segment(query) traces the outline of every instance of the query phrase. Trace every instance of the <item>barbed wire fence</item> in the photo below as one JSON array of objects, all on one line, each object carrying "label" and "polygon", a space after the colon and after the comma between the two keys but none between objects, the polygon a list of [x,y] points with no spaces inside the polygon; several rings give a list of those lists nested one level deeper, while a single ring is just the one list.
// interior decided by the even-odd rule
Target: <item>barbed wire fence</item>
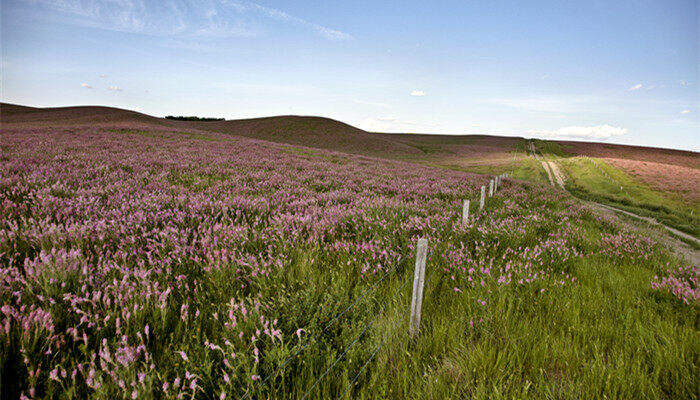
[{"label": "barbed wire fence", "polygon": [[[414,328],[417,335],[418,325],[414,325],[414,309],[416,293],[416,285],[420,285],[420,298],[417,303],[418,310],[417,322],[420,323],[420,312],[423,286],[429,286],[433,276],[438,268],[437,263],[428,275],[427,280],[423,281],[424,271],[419,274],[420,263],[424,269],[427,261],[427,240],[421,239],[416,249],[416,270],[413,275],[409,274],[391,296],[362,330],[333,362],[314,382],[301,399],[306,400],[318,385],[357,343],[384,312],[411,279],[414,278],[414,289],[411,307],[404,307],[404,310],[371,353],[369,358],[365,361],[338,398],[343,400],[349,393],[361,375],[396,331],[396,329],[404,320],[410,310],[412,319],[409,328],[409,334]],[[396,271],[400,265],[409,258],[409,252],[400,256],[398,260],[370,287],[363,292],[360,296],[338,314],[301,347],[286,359],[256,385],[245,393],[239,400],[244,400],[250,397],[266,383],[275,376],[304,350],[313,344],[331,327],[350,310],[369,294],[373,292],[384,279]],[[489,182],[490,192],[488,197],[492,197],[498,190],[503,178],[508,178],[509,174],[505,173],[497,176]],[[469,201],[466,200],[462,212],[462,221],[465,225],[469,219]],[[486,200],[485,192],[486,186],[482,186],[479,210],[483,210]],[[425,241],[426,248],[421,252],[421,241]]]},{"label": "barbed wire fence", "polygon": [[270,379],[274,376],[283,368],[287,365],[298,355],[309,346],[317,341],[319,337],[320,337],[344,315],[352,308],[356,305],[379,285],[384,279],[398,268],[406,259],[406,255],[402,255],[396,263],[369,288],[364,291],[362,295],[344,309],[328,323],[315,335],[300,348],[295,352],[263,379],[253,388],[247,391],[239,400],[245,400]]}]

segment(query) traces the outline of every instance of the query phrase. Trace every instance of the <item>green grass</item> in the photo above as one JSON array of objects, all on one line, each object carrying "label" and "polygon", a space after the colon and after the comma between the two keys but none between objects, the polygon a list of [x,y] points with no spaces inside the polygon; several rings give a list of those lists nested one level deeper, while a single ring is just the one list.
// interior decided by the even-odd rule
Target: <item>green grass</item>
[{"label": "green grass", "polygon": [[[463,333],[461,328],[468,318],[469,310],[455,311],[451,317],[443,316],[440,325],[448,325],[447,332],[438,333],[449,337],[462,337],[448,344],[449,351],[424,381],[420,398],[603,398],[691,398],[696,395],[698,353],[700,349],[697,341],[697,317],[692,310],[679,308],[670,301],[654,297],[648,286],[652,271],[634,266],[624,266],[611,270],[605,261],[592,259],[577,264],[573,270],[580,278],[580,285],[560,290],[545,299],[526,293],[513,293],[507,290],[494,294],[495,306],[484,316],[485,323],[473,332]],[[685,368],[675,369],[675,358],[682,353],[693,355],[684,362]],[[667,379],[681,379],[688,383],[686,387],[669,384]],[[678,349],[669,343],[680,343]]]},{"label": "green grass", "polygon": [[326,152],[324,152],[310,148],[297,147],[289,145],[280,150],[284,153],[301,156],[307,157],[307,159],[313,159],[329,161],[338,164],[344,165],[348,163],[347,159],[343,157],[334,155],[330,155]]},{"label": "green grass", "polygon": [[569,155],[562,147],[559,143],[543,140],[534,140],[536,150],[543,156],[568,157]]},{"label": "green grass", "polygon": [[517,179],[528,180],[536,182],[548,183],[548,177],[546,172],[542,166],[541,162],[538,161],[531,157],[521,159],[512,173],[512,176]]},{"label": "green grass", "polygon": [[442,162],[432,162],[426,163],[427,165],[474,173],[490,175],[499,175],[503,173],[507,173],[514,178],[529,181],[547,183],[548,177],[546,172],[540,162],[528,156],[527,146],[528,140],[521,139],[517,142],[511,154],[511,161],[505,164],[493,165],[488,164],[467,166]]},{"label": "green grass", "polygon": [[[460,170],[474,173],[492,175],[498,175],[503,173],[507,173],[512,177],[518,179],[544,183],[548,181],[547,175],[540,162],[530,157],[523,157],[522,154],[515,153],[515,161],[507,165],[490,165],[462,166],[452,165],[450,169]],[[436,164],[437,167],[445,167],[444,165]]]},{"label": "green grass", "polygon": [[175,132],[153,131],[130,129],[114,129],[110,132],[121,134],[137,135],[151,138],[176,140],[176,138],[169,137],[168,134],[180,135],[190,139],[219,142],[231,140],[227,138],[222,138],[210,135],[188,132]]},{"label": "green grass", "polygon": [[[340,368],[320,384],[314,396],[318,398],[332,398],[339,395],[384,336],[393,332],[375,361],[362,375],[350,398],[422,398],[427,399],[470,398],[499,399],[522,398],[697,398],[699,386],[700,344],[698,307],[682,305],[675,298],[652,291],[649,284],[667,262],[678,262],[661,250],[656,250],[648,262],[613,262],[604,256],[584,257],[567,266],[579,282],[551,290],[546,297],[534,291],[512,286],[497,287],[489,292],[476,290],[455,294],[444,280],[434,279],[427,288],[420,336],[414,340],[407,338],[405,321],[400,323],[396,332],[392,330],[410,300],[406,295],[379,319],[362,348],[351,351]],[[346,291],[355,284],[351,271],[320,272],[323,258],[319,254],[318,265],[305,265],[303,273],[285,277],[283,286],[297,293],[291,303],[312,304],[319,301],[319,293],[306,287],[324,287],[324,300],[329,304],[350,300],[360,294]],[[334,359],[326,354],[311,352],[287,373],[296,376],[293,381],[282,380],[267,393],[275,397],[298,398]],[[614,186],[580,165],[580,159],[560,159],[567,155],[557,143],[539,142],[538,147],[548,158],[560,160],[567,173],[576,177],[575,184],[590,190],[592,195],[614,192]],[[531,158],[520,158],[511,166],[450,167],[485,174],[511,173],[516,178],[548,182],[547,175],[539,162]],[[630,198],[644,199],[638,206],[649,208],[649,204],[665,204],[672,210],[681,206],[606,164],[608,175],[629,188]],[[349,341],[358,331],[357,327],[367,322],[379,308],[371,303],[365,313],[355,314],[341,331],[323,338],[323,345],[332,347]],[[580,247],[595,249],[598,236],[608,230],[592,218],[578,222],[584,231]],[[534,230],[509,245],[513,247],[545,239],[552,231]],[[527,206],[560,210],[564,203],[533,200]],[[386,300],[402,280],[391,279],[377,297]],[[436,244],[430,264],[439,269],[444,265],[436,255],[444,251],[444,244]],[[399,276],[410,276],[413,259],[399,270]],[[448,239],[470,243],[473,233]],[[485,299],[489,306],[483,309],[474,305],[477,299]],[[317,315],[310,320],[326,321],[332,315]],[[504,204],[497,197],[491,204],[496,209]],[[615,200],[614,206],[626,205],[623,200]],[[309,323],[309,319],[300,319],[297,324]],[[469,323],[483,319],[472,328]]]},{"label": "green grass", "polygon": [[[611,205],[643,216],[652,217],[664,224],[695,236],[700,236],[700,220],[697,216],[700,209],[699,205],[689,206],[680,199],[670,194],[660,192],[640,182],[620,169],[614,167],[602,160],[593,158],[574,157],[570,158],[558,159],[568,178],[567,188],[571,193],[579,197]],[[607,176],[600,170],[607,172]]]},{"label": "green grass", "polygon": [[[699,380],[700,346],[698,307],[681,304],[677,299],[651,290],[650,283],[654,276],[663,272],[665,263],[678,261],[660,248],[655,249],[647,261],[641,263],[626,259],[615,261],[606,256],[592,255],[566,263],[556,259],[554,269],[566,270],[578,279],[576,283],[548,289],[545,296],[536,288],[512,285],[472,289],[456,294],[441,270],[450,265],[440,258],[449,242],[473,246],[476,231],[470,230],[462,234],[453,232],[444,242],[432,243],[427,274],[435,267],[436,274],[426,287],[420,336],[414,340],[407,337],[407,320],[400,318],[410,302],[408,286],[374,324],[361,346],[353,348],[317,388],[310,398],[336,398],[386,335],[390,335],[375,361],[362,374],[349,399],[396,398],[448,399],[573,398],[696,398]],[[360,295],[352,268],[327,270],[324,264],[344,265],[310,249],[295,254],[297,268],[286,270],[274,279],[279,284],[261,289],[287,298],[277,306],[290,320],[291,326],[308,326],[310,332],[316,332],[354,298]],[[376,295],[360,304],[341,325],[322,336],[317,348],[301,354],[270,387],[262,388],[258,398],[299,398],[373,317],[401,284],[412,277],[412,257],[380,286]],[[503,249],[531,245],[549,237],[556,225],[549,221],[529,228],[527,235],[499,237],[503,246],[494,246],[492,255],[498,260]],[[618,227],[601,225],[592,214],[577,222],[583,231],[578,247],[595,250],[601,234],[618,231]],[[565,210],[567,203],[531,198],[527,207],[544,207],[553,212]],[[261,369],[269,371],[284,360],[290,349],[261,365]],[[506,201],[495,196],[488,207],[502,211]],[[478,306],[477,299],[486,299],[487,307]],[[395,244],[405,248],[407,242]]]},{"label": "green grass", "polygon": [[[272,267],[265,279],[247,279],[242,264],[230,262],[208,271],[208,260],[188,258],[189,250],[167,265],[169,275],[196,288],[196,297],[176,289],[162,306],[154,301],[142,307],[124,306],[123,334],[147,347],[153,359],[117,369],[124,379],[138,387],[142,398],[175,398],[163,394],[162,383],[181,378],[185,370],[197,377],[197,391],[187,397],[213,398],[226,391],[232,399],[257,386],[250,376],[267,376],[305,344],[310,345],[253,394],[253,399],[300,399],[369,324],[370,328],[310,394],[313,399],[337,398],[377,348],[383,346],[347,396],[353,399],[590,399],[694,399],[700,392],[700,305],[686,304],[666,292],[651,290],[653,278],[685,263],[657,244],[630,249],[612,244],[622,254],[605,253],[605,239],[618,234],[644,241],[625,228],[586,209],[568,195],[552,192],[548,185],[511,181],[478,212],[477,193],[427,191],[424,208],[412,209],[411,204],[372,206],[335,224],[339,235],[357,243],[378,239],[383,247],[408,256],[401,265],[334,325],[328,325],[379,277],[360,273],[363,258],[350,251],[329,251],[322,242],[285,237],[267,229],[273,216],[263,208],[239,208],[236,222],[251,228],[241,235],[239,251],[249,255],[280,254],[283,268]],[[16,382],[30,381],[23,357],[32,357],[33,367],[45,360],[46,348],[40,339],[21,333],[15,324],[9,334],[0,333],[0,356],[4,390],[12,394]],[[176,201],[188,201],[188,194],[198,193],[229,179],[247,178],[254,187],[255,177],[211,173],[206,169],[163,170],[163,190],[172,191],[172,215],[179,215]],[[420,335],[409,339],[405,312],[409,305],[414,261],[410,247],[426,231],[431,239]],[[131,396],[97,368],[103,386],[94,390],[66,380],[64,385],[48,378],[45,367],[38,390],[47,397],[84,398],[122,398]],[[82,277],[77,270],[49,268],[26,293],[60,299],[59,283],[67,285],[66,293],[79,293]],[[74,341],[53,353],[70,371],[78,360],[87,365],[102,340],[113,340],[112,352],[119,350],[111,327],[102,331],[90,331],[90,346]],[[547,255],[527,270],[547,277],[529,284],[497,284],[500,267],[529,265],[517,257],[528,250]],[[33,256],[40,250],[51,251],[50,239],[30,247],[20,234],[5,242],[2,254]],[[78,322],[65,303],[47,304],[58,330]],[[3,184],[0,195],[23,204],[27,214],[36,206],[25,191]],[[283,338],[271,339],[261,332],[257,300],[266,317],[277,320]],[[446,256],[457,248],[480,268],[494,268],[493,276],[462,271],[468,260],[455,261]],[[515,175],[543,176],[536,160],[516,157]],[[194,246],[201,219],[173,221],[188,227],[177,242]],[[324,193],[338,183],[316,175],[301,182],[307,190]],[[240,336],[221,323],[233,314],[234,305],[247,304],[250,314],[237,320]],[[444,216],[434,227],[414,228],[407,224],[421,213]],[[465,195],[472,200],[472,224],[465,227],[457,223]],[[335,156],[290,146],[286,151],[310,159],[333,160]],[[157,227],[145,220],[144,235],[133,235],[137,250],[155,239],[146,235]],[[199,212],[207,222],[221,218],[231,210],[205,208]],[[71,244],[87,253],[94,236],[90,233]],[[137,370],[150,368],[151,361],[156,372],[137,384]],[[61,186],[53,186],[53,196],[61,200],[74,194]],[[572,170],[573,177],[589,177],[591,170]],[[471,275],[489,282],[469,287]],[[567,275],[577,278],[562,285],[552,284]],[[6,289],[0,293],[8,304],[14,295]],[[170,249],[164,248],[152,257],[168,257]],[[224,348],[220,351],[201,345],[208,341]],[[252,347],[259,348],[260,360],[253,362]],[[184,304],[192,312],[188,318],[181,317]],[[134,169],[117,166],[124,174],[135,174]],[[277,193],[272,191],[260,195],[274,200]],[[582,183],[596,188],[596,178]],[[224,383],[223,372],[230,373],[230,383]],[[123,279],[123,286],[140,278]],[[147,323],[151,334],[144,338]]]},{"label": "green grass", "polygon": [[[597,254],[601,235],[621,232],[619,226],[600,222],[594,214],[584,211],[575,221],[579,234],[572,245],[587,255],[569,260],[554,256],[543,268],[576,276],[577,281],[557,286],[519,285],[479,285],[456,294],[447,270],[454,264],[442,257],[452,245],[465,247],[476,257],[478,241],[485,243],[486,255],[496,260],[506,259],[506,250],[531,247],[557,235],[565,214],[575,203],[548,194],[546,188],[530,184],[528,196],[513,199],[503,196],[491,197],[480,222],[464,230],[450,230],[430,243],[427,277],[433,277],[426,286],[420,335],[414,339],[408,338],[405,311],[409,304],[414,260],[411,256],[371,294],[344,316],[266,384],[254,392],[253,399],[300,399],[372,320],[380,315],[359,342],[314,390],[310,399],[337,398],[379,345],[388,337],[375,359],[361,375],[347,398],[358,399],[396,398],[445,399],[576,399],[591,398],[632,399],[697,398],[700,381],[700,309],[697,304],[686,305],[668,294],[652,291],[649,285],[655,275],[663,273],[667,264],[678,266],[681,262],[661,248],[617,259]],[[148,320],[153,338],[168,337],[167,342],[148,341],[159,372],[188,370],[197,376],[204,397],[255,386],[250,375],[268,375],[368,288],[360,282],[357,266],[349,263],[347,255],[328,253],[315,244],[263,240],[252,236],[247,243],[252,251],[259,247],[278,246],[288,256],[286,268],[274,269],[268,279],[251,282],[250,292],[270,300],[266,314],[282,316],[277,327],[287,333],[304,326],[303,341],[289,334],[280,342],[257,341],[263,358],[249,370],[240,363],[232,386],[221,386],[220,367],[222,360],[218,353],[203,350],[201,343],[208,339],[221,344],[228,333],[210,319],[180,323],[180,298],[165,309],[152,308],[136,313],[128,335],[134,336]],[[174,264],[172,273],[199,281],[202,297],[189,305],[204,315],[225,314],[233,292],[237,293],[236,264],[206,273],[197,264]],[[547,210],[524,226],[525,233],[479,229],[491,219],[505,220],[517,217],[526,210]],[[202,176],[171,175],[170,184],[191,189]],[[387,217],[390,227],[402,222],[402,210],[376,209],[375,213],[393,213]],[[390,246],[408,255],[411,241],[399,236]],[[99,398],[123,397],[122,392],[106,389],[95,394]],[[172,345],[188,354],[187,362],[172,356]],[[238,322],[255,330],[255,319]],[[70,285],[80,285],[69,277],[60,278]],[[459,216],[458,204],[446,212]],[[239,352],[237,360],[251,355]],[[486,307],[476,302],[485,299]],[[525,208],[514,207],[514,201]]]}]

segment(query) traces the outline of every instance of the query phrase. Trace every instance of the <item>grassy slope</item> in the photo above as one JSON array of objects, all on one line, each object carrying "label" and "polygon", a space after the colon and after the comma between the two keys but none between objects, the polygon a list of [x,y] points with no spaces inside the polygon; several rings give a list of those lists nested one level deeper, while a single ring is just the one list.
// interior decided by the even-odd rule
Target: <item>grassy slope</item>
[{"label": "grassy slope", "polygon": [[[569,210],[576,205],[563,193],[552,194],[549,187],[515,182],[490,201],[488,208],[470,228],[447,230],[432,244],[428,270],[438,272],[426,288],[421,336],[413,342],[406,337],[406,321],[399,318],[408,306],[410,290],[403,290],[360,343],[319,386],[311,398],[331,398],[338,395],[397,321],[399,326],[349,396],[353,398],[604,398],[697,398],[700,370],[700,337],[697,305],[686,305],[671,296],[649,289],[653,276],[681,263],[662,249],[632,253],[617,259],[598,253],[600,236],[618,233],[621,228],[585,211],[574,220],[578,231],[572,245],[586,255],[581,259],[552,258],[544,268],[575,275],[577,282],[540,291],[537,285],[491,285],[467,289],[463,276],[449,270],[456,265],[442,258],[451,245],[465,245],[466,253],[477,257],[476,243],[484,242],[488,256],[501,261],[507,250],[536,245],[556,235]],[[264,299],[273,299],[268,315],[279,315],[286,343],[283,347],[266,348],[255,371],[264,376],[295,350],[298,342],[293,330],[302,325],[311,336],[368,287],[358,281],[356,267],[312,244],[296,243],[289,248],[289,263],[256,288]],[[282,374],[253,398],[299,398],[375,315],[398,287],[411,278],[413,261],[410,257],[377,291],[284,370]],[[150,323],[158,342],[148,344],[164,377],[185,365],[200,378],[200,386],[216,395],[223,385],[219,369],[221,362],[197,346],[206,339],[220,344],[222,333],[212,320],[188,326],[179,323],[179,304],[172,304],[162,317],[157,309],[139,316]],[[202,280],[206,295],[188,305],[208,316],[238,292],[227,269],[208,275],[184,262],[171,272]],[[386,216],[385,223],[362,228],[361,235],[385,236],[407,219],[404,209],[367,211]],[[504,230],[481,230],[490,223],[533,214],[539,216],[523,224],[524,234]],[[290,154],[347,164],[355,161],[336,154],[290,148]],[[445,201],[453,206],[443,211],[458,218],[461,197],[434,193],[425,202]],[[188,193],[192,186],[179,177],[169,178],[174,192]],[[395,238],[394,246],[405,250],[412,241],[409,236]],[[191,359],[187,362],[169,356],[173,349],[184,350]],[[207,187],[239,176],[227,175],[205,182]],[[455,293],[451,273],[456,275],[463,292]],[[123,391],[102,391],[113,396],[124,395]],[[160,134],[147,134],[148,139],[161,140]],[[130,327],[132,337],[141,326]],[[190,136],[193,144],[204,137]],[[483,298],[488,306],[476,303]],[[160,389],[156,380],[153,393]]]},{"label": "grassy slope", "polygon": [[571,157],[560,143],[537,140],[536,146],[546,159],[558,161],[567,176],[567,189],[578,197],[611,205],[645,216],[656,218],[659,222],[696,236],[700,236],[699,204],[690,204],[672,193],[659,191],[641,182],[629,174],[600,159],[589,157]]},{"label": "grassy slope", "polygon": [[[503,173],[507,173],[514,178],[544,183],[548,182],[547,175],[540,162],[529,156],[526,148],[527,140],[520,138],[507,138],[498,146],[503,146],[501,151],[493,152],[491,159],[487,156],[479,157],[466,157],[466,162],[460,162],[459,157],[451,154],[448,146],[453,143],[460,144],[479,143],[467,137],[460,137],[461,141],[456,138],[440,137],[433,139],[433,146],[428,154],[421,156],[404,157],[403,160],[422,163],[427,165],[475,173],[491,175],[499,175]],[[415,142],[408,142],[416,145]]]},{"label": "grassy slope", "polygon": [[[547,183],[547,176],[540,164],[527,158],[526,141],[521,138],[474,135],[381,134],[367,132],[344,123],[326,118],[295,116],[283,116],[223,121],[199,122],[164,120],[131,111],[105,107],[70,107],[42,109],[5,104],[0,104],[0,118],[7,127],[15,125],[62,126],[126,123],[169,128],[181,131],[187,130],[224,133],[276,142],[407,161],[457,170],[489,174],[508,172],[518,178]],[[653,159],[671,165],[680,165],[693,168],[700,168],[700,158],[697,153],[664,149],[582,142],[550,141],[536,141],[544,154],[565,157],[576,155],[611,157],[634,160]]]},{"label": "grassy slope", "polygon": [[[700,347],[696,308],[679,304],[675,299],[651,292],[649,283],[665,262],[675,262],[662,251],[656,250],[648,263],[625,261],[614,264],[609,257],[594,256],[552,267],[564,269],[579,278],[577,284],[553,289],[544,297],[536,290],[519,287],[505,286],[485,290],[475,289],[456,294],[449,279],[433,279],[426,289],[420,337],[412,342],[407,336],[405,319],[400,319],[410,300],[406,295],[386,317],[382,316],[365,348],[349,354],[347,363],[322,384],[317,393],[318,399],[338,396],[377,344],[399,321],[399,330],[391,335],[387,345],[351,394],[351,398],[423,398],[427,399],[474,398],[482,399],[530,398],[693,398],[698,382]],[[302,274],[286,281],[283,286],[298,289],[294,303],[307,304],[318,297],[315,286],[334,296],[345,297],[348,284],[345,273],[320,273],[319,266],[305,266],[308,275]],[[330,365],[334,358],[315,354],[300,361],[307,367],[289,372],[299,378],[288,384],[280,383],[272,389],[273,397],[298,398],[324,368],[313,364]],[[544,239],[549,235],[552,221],[548,221],[519,238],[493,237],[492,241],[511,240],[510,246],[527,245]],[[528,208],[545,208],[554,213],[566,209],[567,203],[537,195],[535,189],[524,205]],[[585,235],[579,246],[593,246],[601,231],[594,217],[581,220]],[[470,247],[479,236],[474,229],[447,239]],[[443,242],[432,249],[429,266],[438,269],[447,267],[438,255],[446,250]],[[386,301],[403,280],[398,278],[383,288],[380,302]],[[497,210],[502,207],[502,200],[495,199],[491,208]],[[373,314],[360,316],[356,323],[370,320]],[[337,338],[328,337],[325,346],[333,346]],[[413,272],[407,266],[402,272],[404,278]],[[345,327],[343,331],[358,333],[358,328]],[[493,257],[502,257],[502,251],[494,249]],[[484,299],[488,307],[480,307],[476,301]],[[312,282],[293,280],[313,276]],[[315,374],[305,368],[318,368]]]},{"label": "grassy slope", "polygon": [[631,160],[644,161],[653,160],[664,164],[682,166],[690,168],[700,168],[700,155],[696,152],[661,148],[627,145],[622,145],[606,143],[563,141],[554,142],[569,155],[576,156],[585,156],[601,158],[613,158]]},{"label": "grassy slope", "polygon": [[[700,209],[700,205],[690,206],[678,197],[666,192],[660,192],[640,182],[628,174],[599,159],[591,159],[571,158],[564,160],[561,164],[565,169],[568,176],[574,177],[568,184],[568,189],[580,197],[589,198],[608,204],[616,206],[641,215],[653,217],[665,224],[700,237],[700,220],[697,216]],[[594,165],[593,160],[607,173],[610,178],[605,177]]]}]

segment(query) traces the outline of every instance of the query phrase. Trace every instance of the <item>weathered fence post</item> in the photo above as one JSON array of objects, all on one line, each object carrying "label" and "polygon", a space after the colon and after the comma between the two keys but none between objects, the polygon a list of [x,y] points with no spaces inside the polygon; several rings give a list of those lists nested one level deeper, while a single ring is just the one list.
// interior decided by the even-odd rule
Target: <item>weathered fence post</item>
[{"label": "weathered fence post", "polygon": [[489,183],[489,197],[492,197],[493,195],[494,184],[494,180],[492,178]]},{"label": "weathered fence post", "polygon": [[417,247],[415,269],[414,273],[413,292],[411,306],[411,312],[409,330],[409,336],[413,338],[418,334],[419,330],[421,315],[421,311],[423,295],[427,251],[428,243],[427,239],[421,238],[418,242]]},{"label": "weathered fence post", "polygon": [[498,176],[496,176],[494,180],[494,193],[496,193],[498,192],[498,188],[500,180],[500,177]]},{"label": "weathered fence post", "polygon": [[483,210],[485,203],[485,186],[482,186],[481,188],[480,201],[480,210]]},{"label": "weathered fence post", "polygon": [[469,217],[469,212],[470,200],[464,200],[463,204],[462,223],[467,225]]}]

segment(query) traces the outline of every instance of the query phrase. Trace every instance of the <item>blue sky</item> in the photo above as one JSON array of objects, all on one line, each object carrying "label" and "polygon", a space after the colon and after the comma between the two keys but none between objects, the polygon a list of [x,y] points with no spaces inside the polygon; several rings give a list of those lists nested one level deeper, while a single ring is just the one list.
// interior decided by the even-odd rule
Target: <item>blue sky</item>
[{"label": "blue sky", "polygon": [[239,118],[288,114],[317,115],[338,119],[365,129],[377,131],[458,134],[489,134],[589,140],[700,150],[699,53],[698,1],[456,1],[452,2],[398,1],[192,1],[2,0],[2,101],[37,106],[54,106],[96,104],[132,109],[158,116],[177,114]]}]

